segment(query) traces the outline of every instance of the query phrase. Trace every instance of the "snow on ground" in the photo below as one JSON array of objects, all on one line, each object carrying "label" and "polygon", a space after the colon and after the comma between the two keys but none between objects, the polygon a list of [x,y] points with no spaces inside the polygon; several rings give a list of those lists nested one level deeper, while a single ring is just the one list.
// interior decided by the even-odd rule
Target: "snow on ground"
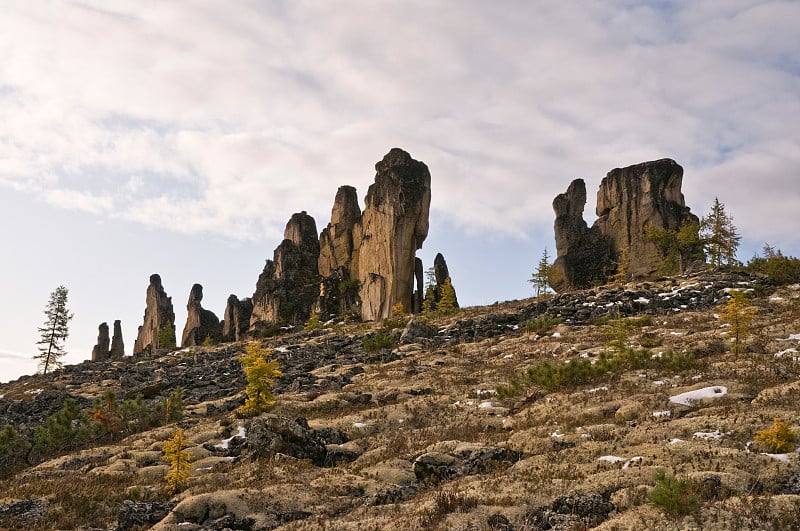
[{"label": "snow on ground", "polygon": [[788,463],[791,461],[790,458],[789,454],[777,454],[766,453],[762,454],[765,455],[777,460]]},{"label": "snow on ground", "polygon": [[685,440],[677,438],[674,438],[669,440],[669,444],[675,444],[684,443],[685,441]]},{"label": "snow on ground", "polygon": [[600,386],[602,387],[598,387],[586,390],[585,392],[588,393],[596,393],[602,391],[607,391],[610,389],[606,386]]},{"label": "snow on ground", "polygon": [[228,449],[230,443],[235,437],[246,438],[246,429],[242,426],[238,426],[236,434],[227,439],[225,439],[219,444],[215,445],[215,448],[224,449]]},{"label": "snow on ground", "polygon": [[482,402],[477,406],[479,409],[483,409],[490,408],[494,407],[492,402],[490,401],[484,401],[486,402]]},{"label": "snow on ground", "polygon": [[360,429],[367,427],[367,424],[363,422],[355,422],[353,425],[355,428]]},{"label": "snow on ground", "polygon": [[649,304],[650,300],[644,297],[639,297],[639,298],[634,300],[633,302],[643,304]]},{"label": "snow on ground", "polygon": [[688,406],[692,406],[692,402],[708,398],[718,398],[726,395],[728,390],[726,386],[711,386],[683,393],[670,397],[670,402]]},{"label": "snow on ground", "polygon": [[276,352],[284,353],[288,352],[288,348],[284,346],[280,346],[275,349]]},{"label": "snow on ground", "polygon": [[775,353],[773,357],[778,358],[782,357],[787,354],[794,354],[798,353],[797,349],[795,348],[791,348]]},{"label": "snow on ground", "polygon": [[626,459],[621,457],[610,455],[605,455],[598,458],[598,461],[604,461],[613,463],[622,462],[626,461]]},{"label": "snow on ground", "polygon": [[718,429],[713,432],[695,432],[693,435],[694,438],[708,440],[718,440],[722,438],[724,434]]},{"label": "snow on ground", "polygon": [[663,410],[665,411],[654,411],[651,415],[656,418],[666,417],[670,417],[671,415],[671,411],[667,410]]},{"label": "snow on ground", "polygon": [[779,338],[775,340],[779,341],[800,341],[800,334],[790,334],[788,338],[782,339],[784,338]]}]

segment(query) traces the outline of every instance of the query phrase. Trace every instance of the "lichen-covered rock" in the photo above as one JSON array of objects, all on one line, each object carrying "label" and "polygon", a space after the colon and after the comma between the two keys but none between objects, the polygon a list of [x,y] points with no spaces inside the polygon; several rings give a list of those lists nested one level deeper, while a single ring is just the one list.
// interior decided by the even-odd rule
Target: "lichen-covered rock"
[{"label": "lichen-covered rock", "polygon": [[137,502],[130,500],[124,500],[118,516],[116,531],[128,531],[135,528],[149,527],[156,524],[165,518],[176,505],[174,502]]},{"label": "lichen-covered rock", "polygon": [[156,273],[150,276],[150,283],[147,289],[146,306],[143,325],[139,327],[137,336],[132,354],[137,355],[151,353],[159,347],[159,331],[169,323],[172,327],[171,344],[175,343],[174,329],[175,317],[174,310],[171,299],[166,293],[162,285],[161,277]]},{"label": "lichen-covered rock", "polygon": [[394,147],[376,166],[377,174],[367,193],[360,232],[356,239],[360,244],[358,255],[358,279],[361,284],[362,316],[363,320],[374,320],[388,317],[394,305],[401,303],[406,311],[411,311],[415,268],[415,253],[421,246],[428,233],[430,200],[430,172],[425,164],[415,160],[406,152]]},{"label": "lichen-covered rock", "polygon": [[114,330],[111,342],[110,357],[112,359],[121,359],[124,355],[124,343],[122,334],[121,321],[119,320],[114,320]]},{"label": "lichen-covered rock", "polygon": [[271,457],[277,454],[281,454],[299,459],[308,459],[317,466],[322,466],[326,464],[326,446],[324,441],[312,430],[308,426],[304,419],[293,420],[288,418],[272,414],[265,414],[253,420],[248,432],[245,448],[246,455],[253,458],[266,457]]},{"label": "lichen-covered rock", "polygon": [[187,305],[187,320],[183,331],[181,343],[182,347],[202,345],[207,338],[214,342],[220,341],[221,336],[221,328],[219,320],[214,313],[203,308],[201,304],[203,296],[203,287],[199,284],[194,284],[191,289]]},{"label": "lichen-covered rock", "polygon": [[240,341],[244,338],[249,328],[253,307],[251,298],[245,298],[240,301],[234,293],[228,297],[222,323],[222,341]]},{"label": "lichen-covered rock", "polygon": [[594,225],[610,240],[617,255],[626,249],[628,260],[628,273],[634,278],[649,277],[657,272],[663,260],[655,243],[647,239],[644,233],[646,227],[677,231],[685,220],[697,222],[698,218],[687,208],[681,191],[683,168],[672,159],[660,159],[610,171],[602,181],[597,196],[597,220]]},{"label": "lichen-covered rock", "polygon": [[98,335],[97,344],[93,347],[91,361],[104,361],[110,358],[110,351],[109,347],[110,343],[109,332],[109,327],[107,323],[103,322],[98,326]]},{"label": "lichen-covered rock", "polygon": [[314,219],[304,211],[292,216],[285,229],[284,239],[274,252],[273,260],[268,260],[258,280],[256,290],[253,296],[253,309],[250,321],[250,329],[256,331],[265,323],[277,323],[298,324],[307,320],[318,298],[320,276],[318,272],[318,264],[320,248]]}]

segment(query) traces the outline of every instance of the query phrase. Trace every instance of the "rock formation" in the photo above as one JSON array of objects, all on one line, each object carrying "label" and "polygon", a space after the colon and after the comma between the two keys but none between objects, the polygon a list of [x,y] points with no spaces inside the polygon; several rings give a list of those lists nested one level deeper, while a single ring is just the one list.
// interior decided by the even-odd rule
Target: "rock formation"
[{"label": "rock formation", "polygon": [[586,288],[596,283],[602,282],[613,269],[612,252],[608,239],[595,227],[589,228],[582,216],[587,199],[585,183],[582,179],[576,179],[569,186],[566,192],[557,196],[553,202],[553,208],[555,212],[555,234],[557,257],[551,269],[550,285],[557,291],[565,289]]},{"label": "rock formation", "polygon": [[357,258],[357,248],[355,244],[355,232],[361,221],[361,214],[356,189],[346,185],[340,187],[337,192],[331,214],[331,221],[320,235],[320,251],[318,265],[319,273],[324,277],[328,277],[338,270],[343,268],[350,273],[351,278],[355,276],[358,266],[354,262]]},{"label": "rock formation", "polygon": [[647,239],[644,234],[646,228],[676,231],[684,221],[698,221],[686,206],[681,191],[683,168],[669,158],[611,170],[601,183],[597,197],[597,220],[590,229],[583,219],[583,211],[586,201],[586,189],[583,180],[577,179],[571,183],[566,193],[558,195],[552,204],[556,215],[555,228],[557,258],[552,268],[551,285],[556,290],[588,287],[604,280],[621,264],[631,278],[645,278],[657,273],[663,259],[655,243]]},{"label": "rock formation", "polygon": [[331,221],[320,235],[320,252],[318,264],[318,270],[321,277],[319,301],[315,309],[325,318],[348,313],[360,315],[360,300],[358,296],[358,254],[360,242],[361,211],[358,202],[356,189],[350,186],[341,186],[337,192],[332,210]]},{"label": "rock formation", "polygon": [[628,256],[628,273],[634,278],[646,278],[656,273],[663,259],[655,243],[646,239],[644,233],[645,227],[677,231],[685,220],[699,221],[686,206],[681,192],[683,168],[672,159],[662,159],[610,171],[601,183],[597,198],[597,213],[599,217],[595,223],[599,230],[610,239],[617,256],[625,249]]},{"label": "rock formation", "polygon": [[[161,346],[175,346],[175,329],[174,324],[175,316],[171,298],[167,296],[162,284],[161,278],[157,273],[150,276],[150,283],[147,290],[146,306],[143,325],[138,328],[138,332],[133,351],[134,355],[149,354]],[[166,325],[170,325],[172,330],[171,334],[166,334],[159,341],[159,333]],[[160,345],[160,343],[169,343],[169,345]]]},{"label": "rock formation", "polygon": [[114,320],[114,330],[111,342],[110,357],[112,359],[120,359],[124,357],[124,345],[120,320]]},{"label": "rock formation", "polygon": [[430,172],[425,164],[415,160],[406,152],[394,147],[376,166],[375,182],[368,189],[362,219],[358,250],[358,276],[362,308],[361,315],[364,320],[374,320],[388,317],[394,305],[401,302],[406,311],[411,311],[415,272],[415,253],[421,246],[428,233],[430,198]]},{"label": "rock formation", "polygon": [[109,345],[110,343],[108,323],[104,322],[98,326],[98,337],[97,342],[92,351],[92,361],[105,361],[109,359],[110,355]]},{"label": "rock formation", "polygon": [[450,288],[452,291],[452,300],[454,309],[459,307],[456,294],[455,289],[452,285],[452,281],[446,261],[441,253],[437,253],[434,259],[433,274],[433,283],[427,288],[425,296],[427,300],[426,307],[430,309],[436,309],[442,297],[446,282],[450,279]]},{"label": "rock formation", "polygon": [[213,312],[202,308],[201,302],[203,297],[203,287],[199,284],[194,284],[191,289],[187,305],[187,320],[183,331],[181,345],[182,347],[202,345],[207,338],[214,342],[218,342],[221,337],[221,329],[219,320]]},{"label": "rock formation", "polygon": [[304,322],[309,316],[319,296],[320,277],[318,267],[320,248],[314,219],[304,211],[292,216],[286,227],[283,241],[274,251],[273,260],[268,260],[258,280],[256,290],[253,296],[253,309],[250,321],[251,330],[257,331],[265,323],[277,323],[296,324]]},{"label": "rock formation", "polygon": [[228,299],[222,322],[222,341],[239,341],[243,339],[249,328],[253,307],[252,300],[249,298],[239,300],[236,295],[231,294]]}]

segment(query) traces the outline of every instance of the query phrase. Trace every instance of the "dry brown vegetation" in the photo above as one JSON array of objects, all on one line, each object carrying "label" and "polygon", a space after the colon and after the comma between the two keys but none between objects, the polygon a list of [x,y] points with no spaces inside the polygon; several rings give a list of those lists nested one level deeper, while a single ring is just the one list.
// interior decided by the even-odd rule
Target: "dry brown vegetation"
[{"label": "dry brown vegetation", "polygon": [[[531,384],[500,400],[494,390],[542,361],[596,360],[609,350],[609,324],[582,326],[559,323],[542,336],[511,331],[504,336],[434,348],[418,345],[396,347],[401,359],[387,363],[369,363],[344,387],[323,392],[296,391],[279,394],[275,414],[292,418],[304,416],[313,429],[338,428],[347,433],[358,458],[327,468],[284,456],[236,461],[213,454],[203,444],[218,444],[252,422],[231,413],[208,417],[198,413],[181,422],[194,461],[186,489],[172,498],[179,505],[156,529],[194,529],[179,523],[229,514],[254,529],[308,530],[439,529],[543,529],[536,508],[551,505],[556,498],[576,491],[603,494],[616,508],[600,523],[569,516],[550,522],[554,529],[792,529],[800,519],[800,455],[768,456],[753,445],[755,434],[779,419],[795,431],[800,430],[800,346],[800,286],[790,286],[750,301],[756,310],[748,342],[737,355],[731,352],[730,337],[718,318],[720,307],[706,312],[678,312],[629,323],[626,346],[656,361],[618,368],[583,383],[562,385],[551,391]],[[40,529],[114,528],[122,501],[167,501],[164,479],[167,466],[159,457],[174,425],[126,437],[121,441],[53,459],[0,482],[5,503],[28,499],[46,499],[45,516],[31,523],[7,519],[4,527]],[[515,463],[497,463],[476,473],[434,481],[420,480],[411,465],[421,454],[453,455],[464,449],[501,448],[522,453]],[[660,470],[687,482],[698,506],[669,512],[651,498]],[[526,301],[470,309],[434,320],[442,328],[468,316],[517,311]],[[656,362],[667,353],[692,353],[693,363],[671,366]],[[670,397],[703,388],[713,388],[708,396],[682,405]],[[323,330],[323,334],[360,334],[375,327],[359,324]],[[332,374],[341,369],[334,365],[316,369],[321,374]]]}]

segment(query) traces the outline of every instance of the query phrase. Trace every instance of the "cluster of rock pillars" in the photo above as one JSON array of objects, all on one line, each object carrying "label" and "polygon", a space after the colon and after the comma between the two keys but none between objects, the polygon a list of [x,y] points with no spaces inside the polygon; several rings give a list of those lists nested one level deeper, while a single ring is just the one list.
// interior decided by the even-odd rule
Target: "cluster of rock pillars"
[{"label": "cluster of rock pillars", "polygon": [[[362,212],[355,188],[343,185],[337,191],[329,224],[318,234],[315,220],[304,211],[291,216],[281,242],[259,276],[253,296],[242,299],[230,294],[221,322],[214,313],[202,307],[203,289],[199,283],[192,286],[187,305],[188,315],[181,339],[181,347],[203,344],[207,338],[214,342],[238,341],[250,336],[259,336],[277,325],[298,325],[315,313],[326,319],[346,315],[366,321],[385,319],[400,305],[404,312],[419,313],[424,305],[423,264],[415,255],[428,234],[432,178],[426,165],[396,147],[376,164],[375,182],[369,187]],[[613,170],[602,180],[597,198],[597,219],[590,228],[582,217],[587,195],[584,180],[576,179],[554,201],[557,257],[552,267],[551,286],[558,291],[586,288],[614,275],[622,253],[626,253],[628,273],[634,278],[645,278],[656,274],[664,258],[655,243],[644,237],[644,227],[677,230],[685,220],[698,221],[686,206],[681,191],[683,168],[669,158]],[[158,274],[150,276],[143,324],[139,328],[132,354],[136,355],[153,353],[165,343],[176,344],[173,307]],[[98,342],[92,353],[93,361],[123,357],[124,353],[120,322],[115,320],[113,337],[110,341],[108,324],[100,324]],[[436,285],[431,296],[438,297],[450,271],[440,253],[434,263]]]}]

